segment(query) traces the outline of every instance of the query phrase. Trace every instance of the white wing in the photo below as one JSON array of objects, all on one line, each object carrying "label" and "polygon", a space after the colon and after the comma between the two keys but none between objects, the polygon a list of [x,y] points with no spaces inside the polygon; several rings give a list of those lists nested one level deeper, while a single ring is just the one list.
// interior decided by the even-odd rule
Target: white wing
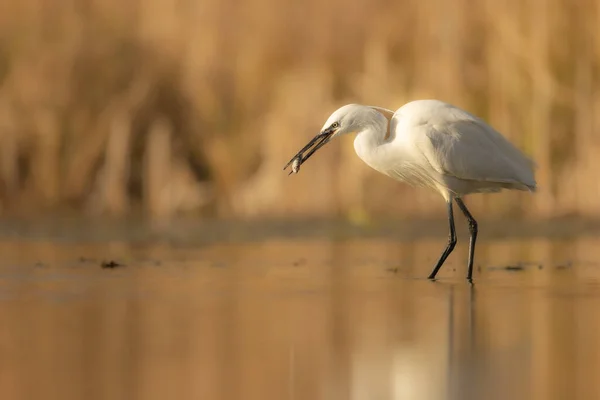
[{"label": "white wing", "polygon": [[523,189],[535,190],[536,184],[533,173],[534,163],[496,131],[482,121],[468,118],[439,123],[428,123],[413,128],[416,147],[420,150],[434,169],[439,173],[465,180],[513,184],[517,186],[527,186]]},{"label": "white wing", "polygon": [[421,100],[408,103],[396,111],[392,120],[392,129],[402,145],[410,148],[420,160],[421,175],[429,171],[463,180],[484,183],[506,184],[523,190],[535,190],[536,184],[533,172],[535,164],[509,142],[499,133],[482,120],[455,106],[436,100]]}]

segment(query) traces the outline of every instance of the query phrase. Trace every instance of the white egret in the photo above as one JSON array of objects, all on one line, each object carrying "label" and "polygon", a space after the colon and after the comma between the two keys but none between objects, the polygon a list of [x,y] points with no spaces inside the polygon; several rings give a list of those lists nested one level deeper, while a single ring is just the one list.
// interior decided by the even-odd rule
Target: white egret
[{"label": "white egret", "polygon": [[320,133],[293,157],[283,170],[293,163],[293,172],[297,173],[301,165],[316,151],[335,137],[351,133],[357,133],[354,143],[355,152],[370,167],[394,179],[416,186],[427,187],[438,191],[446,201],[450,232],[447,245],[428,278],[434,278],[457,242],[453,214],[453,201],[455,201],[469,222],[470,237],[467,279],[472,280],[474,251],[478,231],[477,223],[462,200],[465,195],[484,192],[497,192],[503,189],[512,189],[535,192],[536,188],[534,173],[535,164],[495,130],[479,118],[453,105],[437,100],[418,100],[407,103],[395,112],[384,108],[353,104],[346,105],[338,109],[327,119]]}]

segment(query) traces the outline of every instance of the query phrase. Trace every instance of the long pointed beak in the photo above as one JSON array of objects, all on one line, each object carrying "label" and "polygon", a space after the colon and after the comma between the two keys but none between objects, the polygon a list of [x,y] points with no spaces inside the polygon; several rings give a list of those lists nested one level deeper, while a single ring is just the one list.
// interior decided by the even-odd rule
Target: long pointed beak
[{"label": "long pointed beak", "polygon": [[[327,129],[317,135],[293,157],[290,160],[283,169],[285,170],[294,160],[299,159],[301,165],[309,158],[319,149],[327,143],[329,142],[332,136],[336,131],[332,129]],[[303,154],[308,151],[306,155]]]}]

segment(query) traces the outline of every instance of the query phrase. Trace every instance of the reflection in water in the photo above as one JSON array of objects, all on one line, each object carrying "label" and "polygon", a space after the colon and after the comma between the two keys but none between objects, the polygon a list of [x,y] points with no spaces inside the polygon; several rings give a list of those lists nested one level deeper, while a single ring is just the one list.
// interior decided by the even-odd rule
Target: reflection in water
[{"label": "reflection in water", "polygon": [[[0,265],[0,392],[3,398],[100,399],[160,399],[171,398],[224,399],[538,399],[594,398],[600,395],[600,384],[596,378],[600,365],[600,266],[595,263],[600,247],[596,237],[558,241],[480,241],[474,287],[465,282],[466,245],[460,243],[435,282],[424,280],[444,244],[443,239],[404,243],[383,240],[313,241],[269,241],[244,245],[215,245],[199,248],[113,244],[82,245],[39,242],[3,242],[0,247],[4,259]],[[99,266],[108,256],[127,266],[108,270]]]}]

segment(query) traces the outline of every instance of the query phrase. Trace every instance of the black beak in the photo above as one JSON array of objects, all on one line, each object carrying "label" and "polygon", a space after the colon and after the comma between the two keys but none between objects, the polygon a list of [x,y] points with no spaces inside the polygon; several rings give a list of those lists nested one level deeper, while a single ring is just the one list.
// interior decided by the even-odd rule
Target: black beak
[{"label": "black beak", "polygon": [[[301,165],[309,158],[319,149],[327,143],[329,142],[332,136],[335,132],[335,129],[328,128],[317,135],[304,147],[287,163],[283,169],[285,170],[294,160],[299,159]],[[310,149],[310,150],[305,156],[304,153]]]}]

